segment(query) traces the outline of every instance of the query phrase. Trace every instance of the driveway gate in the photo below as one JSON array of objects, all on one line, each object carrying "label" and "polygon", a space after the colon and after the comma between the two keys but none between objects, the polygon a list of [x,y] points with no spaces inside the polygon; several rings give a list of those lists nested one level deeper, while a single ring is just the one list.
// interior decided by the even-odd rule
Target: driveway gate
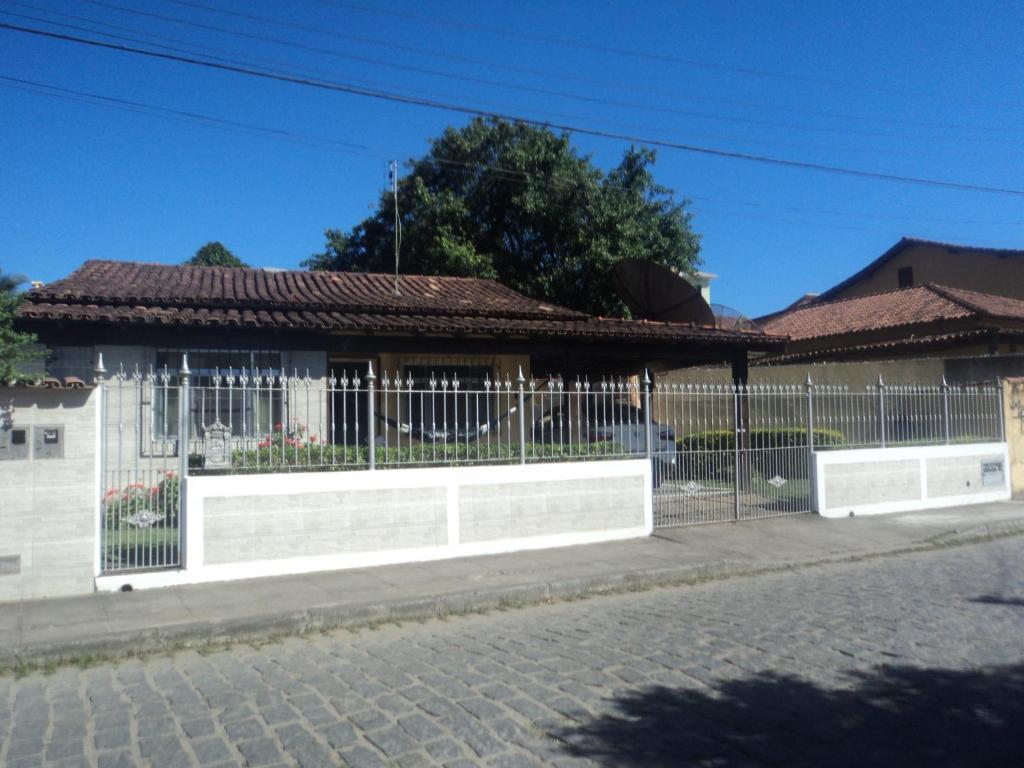
[{"label": "driveway gate", "polygon": [[767,518],[811,512],[809,416],[810,400],[806,389],[798,386],[751,386],[658,384],[652,393],[653,432],[663,438],[655,443],[666,448],[654,451],[654,526],[662,527]]}]

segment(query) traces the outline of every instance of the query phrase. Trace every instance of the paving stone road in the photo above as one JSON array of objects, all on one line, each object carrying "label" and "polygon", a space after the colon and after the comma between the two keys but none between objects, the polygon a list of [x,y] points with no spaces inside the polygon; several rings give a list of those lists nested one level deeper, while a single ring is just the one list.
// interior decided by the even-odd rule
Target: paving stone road
[{"label": "paving stone road", "polygon": [[0,766],[278,766],[462,766],[899,765],[1023,765],[1024,747],[1024,537],[959,548],[771,575],[406,625],[294,638],[260,647],[239,646],[206,654],[194,652],[0,679]]}]

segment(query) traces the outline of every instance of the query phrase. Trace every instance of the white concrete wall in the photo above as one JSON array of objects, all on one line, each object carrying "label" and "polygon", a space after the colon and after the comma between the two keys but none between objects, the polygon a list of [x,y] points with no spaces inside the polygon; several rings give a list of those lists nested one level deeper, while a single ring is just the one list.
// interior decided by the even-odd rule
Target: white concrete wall
[{"label": "white concrete wall", "polygon": [[[930,446],[815,452],[815,510],[825,517],[876,514],[1003,500],[1010,498],[1010,466],[1006,443],[984,443],[980,444]],[[1000,464],[1002,474],[998,485],[983,484],[982,464]]]},{"label": "white concrete wall", "polygon": [[187,508],[185,568],[179,571],[100,577],[97,588],[115,590],[127,582],[138,588],[330,570],[562,546],[645,536],[653,532],[650,461],[625,460],[501,466],[445,467],[370,471],[190,477],[186,482]]},{"label": "white concrete wall", "polygon": [[[0,602],[71,595],[91,592],[97,563],[98,475],[96,440],[99,396],[96,390],[57,390],[20,388],[0,388],[0,408],[6,410],[13,406],[13,429],[27,429],[30,458],[0,461]],[[35,426],[63,426],[63,458],[36,458],[32,456],[31,429]],[[8,432],[0,441],[10,440]]]}]

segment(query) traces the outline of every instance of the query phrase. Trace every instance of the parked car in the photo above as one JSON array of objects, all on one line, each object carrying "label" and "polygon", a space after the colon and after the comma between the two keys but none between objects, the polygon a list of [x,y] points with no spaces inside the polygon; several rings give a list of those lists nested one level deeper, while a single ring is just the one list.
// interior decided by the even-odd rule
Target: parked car
[{"label": "parked car", "polygon": [[[594,397],[584,402],[581,413],[577,403],[567,407],[557,405],[534,422],[532,438],[534,442],[549,445],[567,445],[571,443],[614,444],[627,454],[642,456],[646,454],[646,420],[642,409],[629,403],[617,402],[602,402],[600,397]],[[670,475],[677,462],[677,448],[673,428],[658,422],[652,422],[651,452],[654,487],[658,487],[663,479]]]}]

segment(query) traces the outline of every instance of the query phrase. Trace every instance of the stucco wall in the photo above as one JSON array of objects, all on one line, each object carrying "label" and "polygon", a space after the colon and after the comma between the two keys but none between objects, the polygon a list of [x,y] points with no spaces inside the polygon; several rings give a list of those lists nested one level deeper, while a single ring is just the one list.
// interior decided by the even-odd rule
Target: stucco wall
[{"label": "stucco wall", "polygon": [[[1010,497],[1007,448],[1002,442],[960,445],[947,445],[817,452],[814,456],[815,465],[814,492],[816,510],[825,517],[876,514],[1002,500]],[[985,465],[1000,468],[997,474],[985,474]]]},{"label": "stucco wall", "polygon": [[[887,384],[939,384],[945,371],[944,361],[940,358],[881,361],[808,363],[780,366],[752,366],[749,370],[749,384],[805,384],[808,375],[817,384],[843,384],[854,390],[862,390],[867,386],[876,383],[880,374]],[[658,377],[661,382],[702,384],[707,383],[728,384],[731,380],[731,369],[727,367],[679,369]]]},{"label": "stucco wall", "polygon": [[63,426],[63,458],[33,458],[0,461],[0,486],[3,490],[0,505],[0,602],[92,592],[97,552],[96,425],[98,396],[96,390],[48,390],[20,388],[0,388],[0,409],[14,407],[13,429],[26,429],[31,454],[32,426]]},{"label": "stucco wall", "polygon": [[281,485],[296,492],[260,496],[246,495],[207,498],[203,506],[205,563],[210,565],[379,551],[383,549],[407,549],[447,545],[445,488],[435,486],[403,490],[382,488],[369,493],[355,490],[336,490],[304,493],[287,479]]},{"label": "stucco wall", "polygon": [[186,488],[188,516],[184,570],[100,577],[98,588],[116,590],[126,583],[140,588],[429,560],[648,536],[653,528],[650,461],[640,459],[543,464],[432,468],[345,472],[188,477]]},{"label": "stucco wall", "polygon": [[1015,496],[1024,495],[1024,378],[1014,378],[1003,381],[1003,387],[1005,426],[1005,433],[1009,450],[1011,487]]},{"label": "stucco wall", "polygon": [[834,298],[846,298],[871,294],[898,289],[898,269],[909,266],[913,268],[914,284],[919,285],[930,282],[999,295],[1024,298],[1024,258],[1003,258],[983,253],[958,254],[949,252],[944,248],[923,244],[908,247],[871,275],[864,278],[837,294]]}]

